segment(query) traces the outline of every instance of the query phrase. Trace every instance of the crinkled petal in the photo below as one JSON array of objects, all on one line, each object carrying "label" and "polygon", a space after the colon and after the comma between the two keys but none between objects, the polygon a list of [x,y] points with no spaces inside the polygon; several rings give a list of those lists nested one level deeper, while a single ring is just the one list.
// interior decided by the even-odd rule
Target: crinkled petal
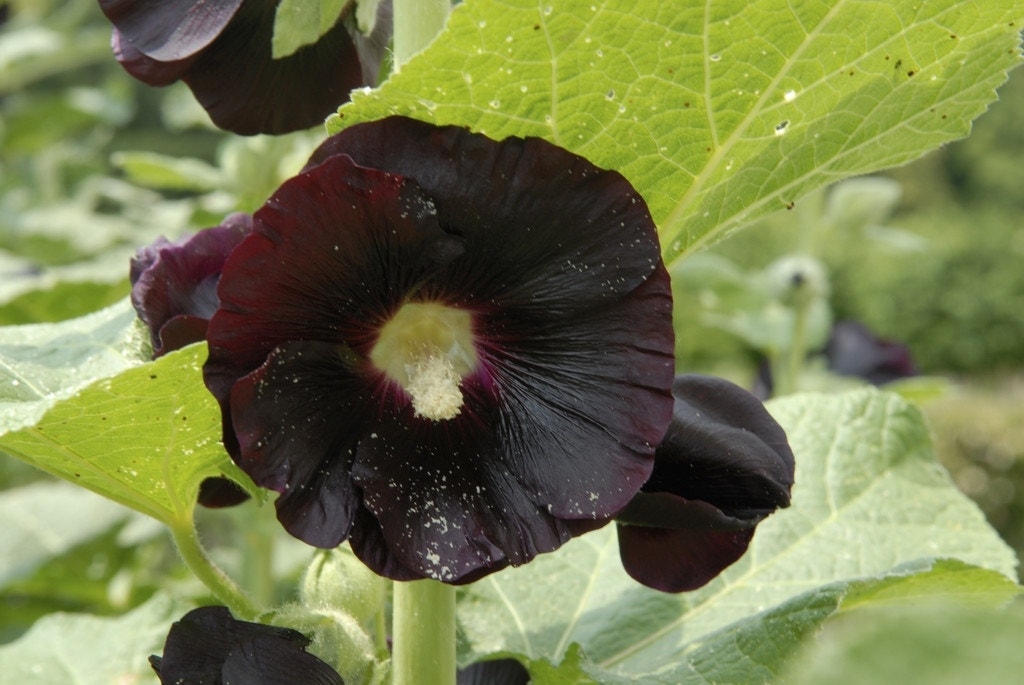
[{"label": "crinkled petal", "polygon": [[358,446],[352,477],[362,490],[365,504],[378,520],[390,551],[402,565],[426,576],[452,583],[477,569],[524,564],[540,553],[555,550],[571,537],[571,532],[534,502],[527,491],[500,464],[501,445],[491,427],[499,420],[493,407],[469,405],[460,417],[442,424],[415,419],[411,406],[374,422],[368,435]]},{"label": "crinkled petal", "polygon": [[[694,590],[706,584],[744,554],[755,530],[715,530],[695,528],[682,528],[672,529],[625,525],[619,524],[618,531],[620,556],[624,568],[630,576],[645,586],[665,592],[681,592]],[[691,504],[697,507],[710,505],[697,502]]]},{"label": "crinkled petal", "polygon": [[344,685],[343,679],[334,669],[314,655],[307,652],[294,641],[276,636],[257,635],[241,641],[229,654],[222,668],[223,684],[228,685],[236,683],[241,685]]},{"label": "crinkled petal", "polygon": [[262,366],[236,383],[231,394],[232,419],[239,446],[237,461],[258,485],[282,493],[276,504],[279,520],[292,535],[318,547],[331,548],[341,543],[348,535],[359,499],[349,477],[353,450],[372,403],[371,389],[352,369],[345,350],[334,344],[308,341],[287,343],[276,349]]},{"label": "crinkled petal", "polygon": [[655,467],[650,479],[624,510],[617,515],[620,554],[624,568],[635,579],[650,587],[670,593],[696,589],[708,582],[744,554],[759,522],[778,508],[788,506],[794,474],[793,456],[784,432],[758,400],[742,388],[722,379],[695,375],[679,376],[673,384],[675,406],[671,426],[656,453]]},{"label": "crinkled petal", "polygon": [[295,669],[308,667],[322,679],[308,681],[316,683],[340,683],[341,679],[324,679],[322,668],[310,665],[310,658],[316,659],[304,651],[310,640],[295,630],[236,620],[225,607],[210,606],[194,609],[172,625],[166,640],[162,657],[150,656],[150,662],[164,685],[214,685],[231,682],[271,685],[283,685],[295,681],[275,680],[227,680],[222,670],[229,659],[235,661],[234,669],[243,668],[246,661],[253,663],[243,645],[254,640],[260,640],[264,653],[256,659],[279,672],[289,664]]},{"label": "crinkled petal", "polygon": [[[195,54],[212,43],[233,18],[245,0],[99,0],[100,7],[108,19],[133,47],[151,59],[164,62],[180,60]],[[254,4],[277,5],[258,1]]]},{"label": "crinkled petal", "polygon": [[669,429],[656,454],[655,467],[650,479],[642,488],[645,493],[668,492],[687,499],[709,502],[730,516],[758,520],[779,507],[788,506],[794,474],[794,459],[784,431],[765,409],[761,401],[742,388],[723,379],[697,375],[682,375],[674,381],[675,408]]},{"label": "crinkled petal", "polygon": [[362,68],[355,45],[343,18],[351,9],[350,5],[331,29],[314,44],[305,46],[287,57],[275,60],[272,56],[272,40],[276,3],[250,1],[241,7],[236,18],[224,29],[183,78],[217,126],[244,135],[261,133],[280,134],[317,126],[347,100],[351,89],[365,85]]}]

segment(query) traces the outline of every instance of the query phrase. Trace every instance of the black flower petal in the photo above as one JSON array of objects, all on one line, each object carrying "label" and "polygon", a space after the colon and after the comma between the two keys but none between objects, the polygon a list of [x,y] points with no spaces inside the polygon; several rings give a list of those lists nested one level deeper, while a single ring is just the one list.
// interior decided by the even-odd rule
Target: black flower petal
[{"label": "black flower petal", "polygon": [[707,376],[683,375],[674,382],[675,409],[667,435],[657,450],[654,471],[639,493],[617,517],[621,559],[627,572],[642,584],[668,592],[690,591],[705,584],[744,554],[757,524],[778,508],[788,506],[794,473],[794,460],[784,432],[756,397],[728,381]]},{"label": "black flower petal", "polygon": [[217,126],[244,135],[260,133],[280,134],[318,125],[344,101],[353,88],[375,84],[385,46],[391,33],[391,8],[388,2],[381,3],[372,35],[354,39],[354,4],[347,5],[333,26],[317,42],[279,60],[272,57],[272,41],[277,3],[264,0],[181,0],[100,0],[101,7],[115,27],[112,39],[113,54],[131,75],[152,86],[163,86],[183,79]]},{"label": "black flower petal", "polygon": [[140,318],[149,328],[155,358],[205,338],[207,321],[218,307],[216,287],[223,266],[229,254],[251,230],[251,216],[244,214],[228,215],[221,225],[207,229],[174,243],[162,238],[153,244],[138,250],[130,265],[131,300]]},{"label": "black flower petal", "polygon": [[[668,280],[646,206],[624,179],[538,139],[496,142],[455,127],[439,128],[406,119],[395,118],[349,128],[320,151],[304,173],[286,183],[254,217],[254,234],[234,250],[219,284],[221,307],[211,321],[205,379],[224,410],[226,447],[259,485],[279,491],[278,517],[294,536],[326,548],[348,539],[365,564],[396,580],[426,576],[459,583],[555,549],[574,535],[601,525],[627,504],[650,473],[653,448],[665,432],[671,409],[672,337]],[[417,399],[415,384],[375,357],[394,321],[417,307],[468,337],[456,377],[458,404],[450,414],[435,414]],[[399,335],[398,348],[419,336],[419,332]]]},{"label": "black flower petal", "polygon": [[530,681],[530,675],[526,668],[516,660],[508,658],[477,662],[457,671],[456,685],[527,685]]},{"label": "black flower petal", "polygon": [[192,611],[173,624],[166,640],[162,657],[152,656],[149,661],[164,685],[344,685],[340,675],[320,659],[305,651],[310,642],[309,638],[293,630],[236,620],[225,607],[202,607]]}]

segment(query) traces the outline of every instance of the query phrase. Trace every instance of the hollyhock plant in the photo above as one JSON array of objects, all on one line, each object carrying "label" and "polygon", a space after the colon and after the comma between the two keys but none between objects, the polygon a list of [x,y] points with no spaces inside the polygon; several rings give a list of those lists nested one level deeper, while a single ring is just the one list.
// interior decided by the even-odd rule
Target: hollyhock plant
[{"label": "hollyhock plant", "polygon": [[365,37],[355,26],[353,1],[347,4],[333,25],[318,41],[280,59],[272,58],[272,39],[278,2],[274,0],[98,0],[102,10],[113,25],[112,46],[116,58],[129,74],[151,86],[165,86],[180,80],[185,82],[218,127],[244,135],[262,133],[281,134],[318,125],[343,102],[353,88],[375,84],[391,31],[391,3],[382,1],[372,33]]},{"label": "hollyhock plant", "polygon": [[510,138],[500,143],[458,127],[437,127],[400,116],[350,127],[326,142],[302,174],[286,182],[254,216],[253,232],[229,256],[219,284],[220,307],[210,322],[205,380],[222,407],[225,445],[233,458],[259,485],[281,493],[276,503],[278,518],[293,536],[327,549],[348,539],[357,555],[378,574],[397,579],[431,578],[459,584],[557,548],[574,535],[601,526],[626,505],[651,473],[655,447],[665,433],[672,411],[673,339],[669,282],[647,206],[624,178],[542,140]]},{"label": "hollyhock plant", "polygon": [[689,591],[703,586],[744,554],[758,523],[780,507],[788,507],[794,475],[794,459],[784,431],[754,395],[724,379],[695,375],[678,376],[673,385],[675,404],[672,420],[665,438],[657,450],[654,471],[639,493],[617,518],[620,555],[625,570],[641,584],[667,592]]},{"label": "hollyhock plant", "polygon": [[312,642],[305,635],[290,629],[236,620],[226,607],[208,606],[193,610],[172,625],[165,643],[163,656],[150,656],[150,663],[164,685],[223,685],[236,684],[257,685],[293,685],[297,683],[312,685],[344,685],[341,676],[327,664],[304,649]]}]

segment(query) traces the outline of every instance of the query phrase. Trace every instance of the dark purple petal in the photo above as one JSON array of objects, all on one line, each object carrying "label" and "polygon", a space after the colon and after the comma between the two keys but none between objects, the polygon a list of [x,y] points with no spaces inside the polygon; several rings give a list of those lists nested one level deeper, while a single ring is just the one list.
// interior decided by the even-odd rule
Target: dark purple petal
[{"label": "dark purple petal", "polygon": [[137,49],[121,35],[115,28],[111,40],[112,51],[116,59],[131,76],[150,86],[160,87],[169,85],[181,79],[198,57],[192,56],[181,60],[164,62],[152,59]]},{"label": "dark purple petal", "polygon": [[236,483],[226,478],[216,477],[208,477],[201,482],[197,499],[200,504],[209,508],[223,508],[240,504],[248,499],[248,494]]},{"label": "dark purple petal", "polygon": [[711,580],[743,554],[757,524],[778,508],[788,506],[794,473],[793,456],[784,432],[758,399],[738,386],[719,378],[690,375],[678,377],[673,385],[675,404],[672,422],[662,444],[657,449],[654,471],[639,493],[617,517],[620,553],[624,567],[639,582],[663,591],[676,592],[695,589]]},{"label": "dark purple petal", "polygon": [[516,660],[508,658],[477,662],[457,671],[456,685],[527,685],[530,681],[530,675],[526,668]]},{"label": "dark purple petal", "polygon": [[247,685],[344,685],[342,678],[333,668],[315,656],[297,648],[294,642],[275,636],[255,636],[242,641],[229,654],[222,668],[223,684],[230,685],[235,683]]},{"label": "dark purple petal", "polygon": [[[244,0],[99,0],[100,7],[108,19],[127,42],[140,52],[151,59],[163,62],[171,62],[186,58],[209,46],[230,22],[242,4]],[[277,4],[262,2],[272,6]]]},{"label": "dark purple petal", "polygon": [[839,374],[860,377],[876,385],[916,375],[917,371],[909,350],[904,344],[878,338],[864,325],[855,321],[840,321],[833,326],[826,348],[826,356],[829,368]]},{"label": "dark purple petal", "polygon": [[231,421],[239,443],[237,462],[259,485],[283,494],[276,502],[279,520],[291,534],[313,545],[324,548],[335,547],[348,537],[358,499],[349,475],[355,442],[371,401],[336,345],[317,342],[292,342],[276,349],[264,365],[234,384],[230,399]]},{"label": "dark purple petal", "polygon": [[314,43],[280,59],[273,59],[272,40],[278,2],[259,0],[99,0],[113,26],[112,47],[116,58],[131,75],[152,86],[164,86],[183,79],[217,126],[244,135],[262,133],[281,134],[318,125],[347,99],[352,88],[376,84],[392,28],[390,2],[381,2],[373,31],[366,37],[355,28],[354,2],[345,6],[330,29]]},{"label": "dark purple petal", "polygon": [[244,135],[261,133],[280,134],[319,125],[345,101],[353,88],[365,85],[362,66],[344,17],[352,9],[351,4],[339,18],[335,25],[314,44],[303,47],[290,56],[275,60],[272,56],[272,40],[276,3],[246,0],[233,20],[201,56],[183,78],[217,126]]},{"label": "dark purple petal", "polygon": [[624,568],[630,576],[643,585],[664,592],[676,593],[698,589],[713,579],[745,553],[754,532],[753,526],[747,530],[725,531],[690,529],[673,529],[632,526],[624,526],[620,524],[618,530],[620,556]]},{"label": "dark purple petal", "polygon": [[218,306],[216,287],[222,267],[231,251],[251,229],[251,218],[244,214],[232,214],[219,226],[207,229],[174,243],[161,239],[152,245],[141,249],[131,263],[130,274],[132,285],[131,300],[140,318],[149,328],[155,357],[204,339],[207,321]]},{"label": "dark purple petal", "polygon": [[318,685],[342,685],[342,678],[326,664],[304,650],[310,639],[293,630],[236,620],[225,607],[201,607],[190,612],[173,624],[166,640],[162,657],[150,656],[150,662],[164,685],[226,685],[230,683],[244,683],[254,685],[291,685],[300,682]]},{"label": "dark purple petal", "polygon": [[[262,485],[281,492],[277,514],[289,531],[312,544],[331,547],[347,537],[370,568],[394,578],[431,577],[459,583],[556,548],[577,533],[598,527],[625,506],[650,474],[653,453],[671,414],[672,340],[670,291],[652,223],[643,202],[623,179],[543,141],[512,139],[499,143],[454,127],[440,129],[409,120],[392,119],[352,128],[331,142],[333,152],[343,149],[347,134],[362,155],[364,135],[377,156],[323,155],[301,175],[286,183],[254,217],[254,233],[232,253],[219,284],[221,307],[211,321],[205,380],[223,408],[225,444],[236,461]],[[469,315],[476,363],[458,383],[465,402],[454,416],[425,418],[400,386],[369,359],[385,325],[409,302],[434,303]]]}]

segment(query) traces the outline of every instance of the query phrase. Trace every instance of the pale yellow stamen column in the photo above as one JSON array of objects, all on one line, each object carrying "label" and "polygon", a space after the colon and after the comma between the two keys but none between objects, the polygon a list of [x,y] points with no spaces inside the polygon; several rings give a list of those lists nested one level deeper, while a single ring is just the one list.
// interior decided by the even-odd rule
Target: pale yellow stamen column
[{"label": "pale yellow stamen column", "polygon": [[461,385],[462,379],[477,367],[477,359],[473,344],[472,315],[467,311],[432,302],[412,302],[402,306],[382,328],[379,337],[370,354],[372,363],[408,393],[416,416],[435,421],[450,420],[460,414],[464,401]]}]

